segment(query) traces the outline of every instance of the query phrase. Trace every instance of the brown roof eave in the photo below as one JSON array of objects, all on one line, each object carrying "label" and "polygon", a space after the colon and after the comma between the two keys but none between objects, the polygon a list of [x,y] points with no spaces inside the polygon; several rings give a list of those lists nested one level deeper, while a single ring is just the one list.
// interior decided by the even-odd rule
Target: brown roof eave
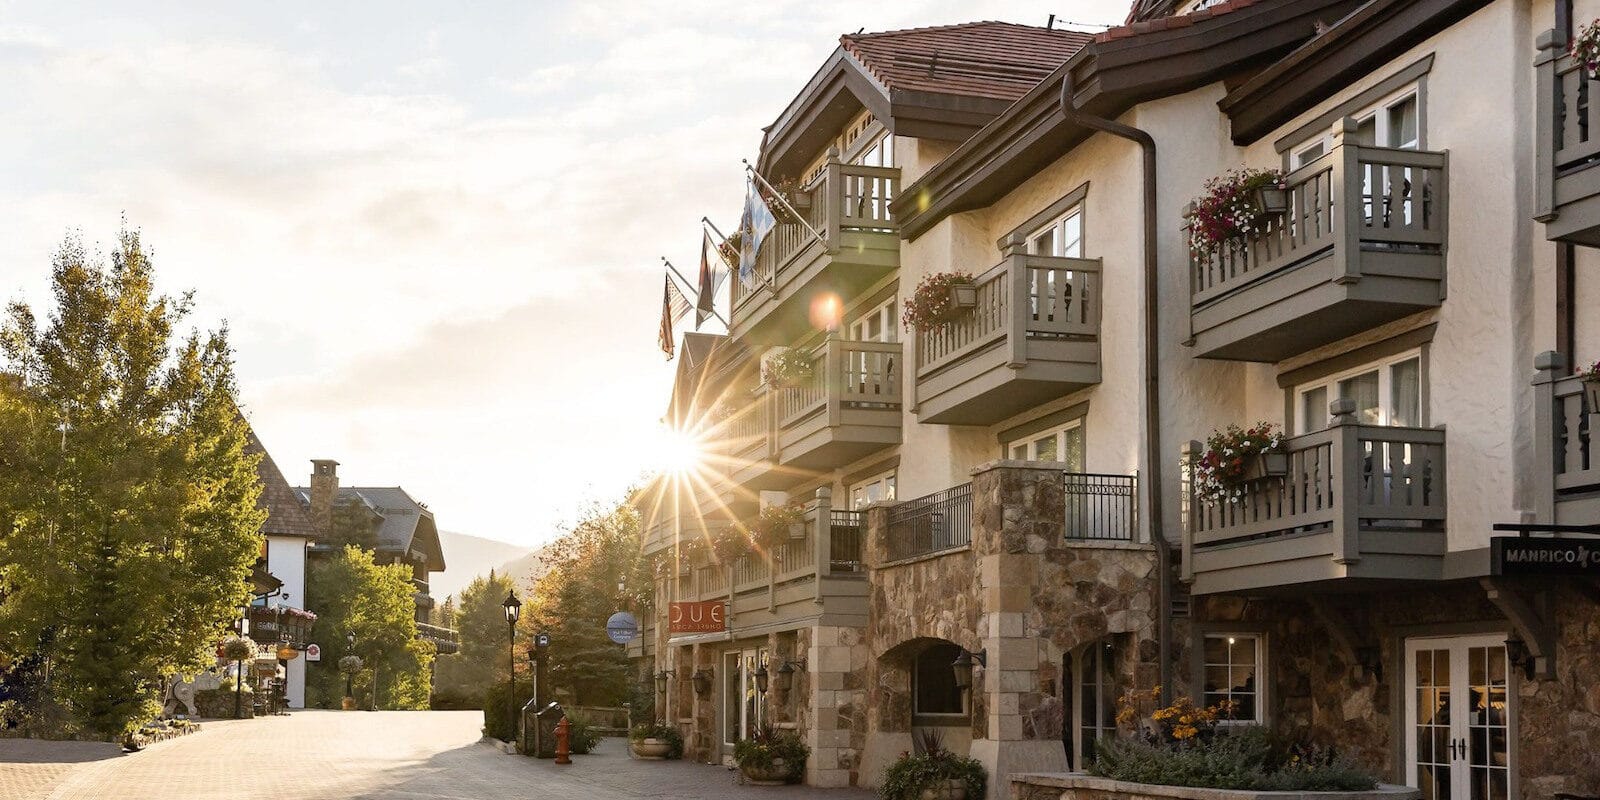
[{"label": "brown roof eave", "polygon": [[1488,5],[1489,0],[1370,0],[1333,25],[1329,30],[1268,67],[1225,96],[1217,106],[1230,117],[1233,143],[1242,146],[1252,143],[1348,85],[1353,79],[1368,73],[1422,41]]}]

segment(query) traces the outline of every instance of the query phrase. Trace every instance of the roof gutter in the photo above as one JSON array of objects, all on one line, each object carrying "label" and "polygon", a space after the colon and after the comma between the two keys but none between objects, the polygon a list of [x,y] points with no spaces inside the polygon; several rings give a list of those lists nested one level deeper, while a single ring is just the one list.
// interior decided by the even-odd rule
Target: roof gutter
[{"label": "roof gutter", "polygon": [[1161,450],[1160,445],[1158,273],[1156,211],[1157,203],[1157,150],[1155,140],[1143,130],[1078,110],[1073,97],[1074,84],[1072,71],[1067,69],[1061,81],[1059,112],[1068,123],[1133,141],[1142,151],[1143,199],[1142,203],[1145,345],[1144,373],[1146,404],[1144,419],[1147,469],[1144,490],[1149,500],[1148,532],[1157,554],[1157,639],[1162,705],[1170,703],[1173,683],[1172,638],[1173,553],[1163,531]]}]

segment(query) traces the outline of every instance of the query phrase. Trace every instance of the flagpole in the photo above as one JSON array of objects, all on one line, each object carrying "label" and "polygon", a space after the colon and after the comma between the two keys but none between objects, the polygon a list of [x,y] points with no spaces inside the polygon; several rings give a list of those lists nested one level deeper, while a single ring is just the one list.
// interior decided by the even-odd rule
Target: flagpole
[{"label": "flagpole", "polygon": [[[674,276],[685,286],[692,286],[671,263],[666,257],[661,257],[662,261],[673,276]],[[731,328],[731,326],[714,308],[707,311],[725,326]],[[698,309],[692,307],[690,311],[698,311]],[[684,293],[684,297],[688,297],[690,293]],[[692,293],[698,296],[698,290]]]},{"label": "flagpole", "polygon": [[778,190],[771,186],[749,163],[747,159],[741,159],[747,172],[751,175],[771,192],[772,196],[786,209],[796,221],[804,227],[821,243],[826,247],[828,243],[826,239],[801,216],[799,212],[791,206]]}]

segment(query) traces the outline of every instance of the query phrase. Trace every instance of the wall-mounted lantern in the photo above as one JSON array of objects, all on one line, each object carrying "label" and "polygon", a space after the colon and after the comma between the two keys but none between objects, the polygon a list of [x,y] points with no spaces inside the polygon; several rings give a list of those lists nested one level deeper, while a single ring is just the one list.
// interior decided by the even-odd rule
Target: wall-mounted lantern
[{"label": "wall-mounted lantern", "polygon": [[694,690],[697,696],[705,697],[710,691],[713,684],[714,675],[711,669],[707,668],[703,668],[694,672],[691,678]]}]

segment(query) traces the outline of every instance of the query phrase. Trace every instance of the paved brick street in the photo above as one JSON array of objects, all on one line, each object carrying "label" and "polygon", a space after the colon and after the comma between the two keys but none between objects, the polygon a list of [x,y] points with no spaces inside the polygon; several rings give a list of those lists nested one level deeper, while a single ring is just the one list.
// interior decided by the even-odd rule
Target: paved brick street
[{"label": "paved brick street", "polygon": [[596,754],[575,757],[571,767],[505,754],[479,740],[480,712],[401,712],[355,713],[304,710],[287,717],[207,723],[200,733],[157,744],[141,754],[117,755],[108,746],[78,743],[40,743],[0,739],[0,800],[81,800],[132,797],[190,800],[232,798],[399,798],[403,800],[505,800],[517,798],[568,798],[588,800],[622,800],[626,798],[771,798],[775,800],[826,798],[861,800],[872,794],[861,790],[818,790],[801,787],[750,787],[734,785],[734,773],[722,768],[679,762],[641,762],[628,757],[621,739],[606,739]]}]

